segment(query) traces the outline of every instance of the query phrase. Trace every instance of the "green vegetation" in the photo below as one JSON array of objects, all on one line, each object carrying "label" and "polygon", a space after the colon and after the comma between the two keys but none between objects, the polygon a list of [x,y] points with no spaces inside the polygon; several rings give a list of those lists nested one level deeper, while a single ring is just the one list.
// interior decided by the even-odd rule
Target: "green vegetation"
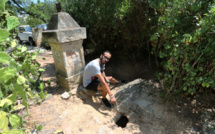
[{"label": "green vegetation", "polygon": [[31,16],[27,16],[25,20],[21,17],[18,18],[20,23],[20,25],[30,25],[30,27],[34,28],[36,26],[40,24],[41,24],[45,23],[39,19],[35,18]]},{"label": "green vegetation", "polygon": [[[45,69],[39,68],[39,64],[36,60],[36,56],[38,55],[39,51],[35,53],[28,53],[26,46],[20,46],[17,41],[12,38],[14,30],[19,24],[18,18],[14,16],[11,16],[8,10],[5,10],[5,4],[6,0],[0,2],[0,64],[0,107],[0,133],[4,134],[13,133],[19,134],[24,132],[23,123],[23,118],[28,115],[29,100],[34,99],[38,102],[44,100],[47,93],[43,91],[44,87],[44,83],[40,81],[40,76]],[[27,115],[21,117],[16,114],[16,111],[20,109],[20,107],[25,107],[27,111]],[[41,129],[41,125],[36,128]]]},{"label": "green vegetation", "polygon": [[[56,7],[55,6],[55,2],[52,0],[46,0],[45,3],[40,3],[40,1],[39,0],[37,4],[35,4],[30,0],[11,0],[6,3],[6,4],[7,9],[11,9],[9,10],[13,11],[9,13],[13,13],[14,16],[18,16],[20,24],[21,25],[30,25],[31,27],[35,27],[35,26],[40,24],[44,24],[48,23],[49,20],[51,16],[55,11]],[[25,16],[25,20],[23,16],[23,14]]]},{"label": "green vegetation", "polygon": [[[77,21],[79,25],[87,28],[87,38],[84,42],[84,50],[89,49],[98,54],[102,51],[109,50],[119,59],[124,59],[135,60],[141,57],[145,57],[147,54],[150,61],[155,60],[158,66],[164,70],[157,75],[164,85],[166,97],[174,96],[178,96],[179,94],[194,95],[200,92],[206,92],[215,88],[215,37],[215,0],[147,0],[143,1],[125,0],[72,0],[60,0],[63,11],[68,13]],[[36,55],[27,53],[24,47],[16,47],[15,42],[7,37],[12,35],[15,24],[10,23],[11,20],[16,20],[11,22],[16,23],[17,21],[16,17],[5,14],[4,9],[4,1],[1,7],[3,12],[1,14],[5,21],[1,21],[0,26],[3,28],[8,28],[8,30],[0,29],[0,35],[1,47],[1,57],[1,72],[8,72],[2,80],[1,87],[5,89],[1,91],[5,98],[10,94],[15,92],[14,89],[15,86],[20,87],[20,84],[30,84],[28,87],[33,90],[32,86],[35,88],[33,80],[38,79],[38,67],[35,58]],[[11,0],[10,7],[15,11],[29,14],[29,21],[30,25],[37,25],[32,22],[33,18],[39,20],[47,24],[52,14],[56,13],[55,1],[53,2],[47,0],[43,3],[34,4],[28,1]],[[17,48],[11,53],[6,53],[5,50],[9,47]],[[11,80],[13,85],[8,84]],[[27,87],[23,90],[29,91]],[[27,98],[23,96],[24,101]]]},{"label": "green vegetation", "polygon": [[214,27],[215,23],[215,5],[214,1],[190,0],[186,0],[182,1],[176,1],[172,2],[160,3],[158,9],[160,10],[161,14],[158,19],[158,26],[156,31],[150,39],[153,45],[153,54],[160,57],[162,62],[160,64],[165,70],[165,72],[159,74],[159,78],[163,80],[167,95],[177,95],[185,92],[192,95],[198,92],[206,91],[212,88],[215,88],[215,82],[214,84],[215,76],[215,53],[213,52],[215,49]]}]

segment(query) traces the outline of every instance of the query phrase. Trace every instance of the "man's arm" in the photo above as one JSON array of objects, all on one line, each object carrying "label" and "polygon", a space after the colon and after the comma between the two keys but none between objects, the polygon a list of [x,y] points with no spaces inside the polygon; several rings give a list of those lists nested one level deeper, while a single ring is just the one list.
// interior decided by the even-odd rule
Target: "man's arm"
[{"label": "man's arm", "polygon": [[96,74],[97,77],[100,81],[103,87],[105,87],[106,90],[109,96],[113,95],[112,94],[108,85],[106,82],[105,77],[101,74]]},{"label": "man's arm", "polygon": [[107,83],[112,83],[116,84],[120,82],[111,76],[106,76],[106,75],[104,71],[101,71],[104,78]]},{"label": "man's arm", "polygon": [[107,93],[110,97],[110,99],[111,103],[115,103],[117,105],[116,99],[112,93],[107,83],[106,83],[104,78],[102,74],[96,74],[96,75],[100,81],[102,85],[102,87],[104,87],[107,92]]},{"label": "man's arm", "polygon": [[108,80],[104,71],[100,71],[102,72],[102,75],[107,83],[110,83],[110,81]]}]

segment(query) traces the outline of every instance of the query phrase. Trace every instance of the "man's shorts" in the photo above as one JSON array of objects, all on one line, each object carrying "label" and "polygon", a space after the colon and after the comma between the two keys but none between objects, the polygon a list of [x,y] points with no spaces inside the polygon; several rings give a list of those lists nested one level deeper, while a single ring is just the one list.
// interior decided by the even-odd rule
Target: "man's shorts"
[{"label": "man's shorts", "polygon": [[98,91],[97,88],[100,83],[101,83],[98,78],[96,78],[92,80],[90,84],[86,87],[86,89],[91,90]]}]

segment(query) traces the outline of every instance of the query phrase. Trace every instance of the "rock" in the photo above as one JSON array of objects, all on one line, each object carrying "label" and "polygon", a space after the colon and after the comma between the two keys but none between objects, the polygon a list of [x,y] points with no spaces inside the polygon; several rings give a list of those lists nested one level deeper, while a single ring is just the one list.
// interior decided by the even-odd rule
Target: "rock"
[{"label": "rock", "polygon": [[80,91],[79,90],[77,95],[80,99],[81,98],[85,99],[88,98],[88,96],[82,92]]},{"label": "rock", "polygon": [[124,114],[128,113],[130,108],[133,103],[130,98],[128,98],[126,99],[120,103],[118,107],[117,106],[117,111],[120,113]]},{"label": "rock", "polygon": [[77,90],[79,92],[85,92],[83,93],[87,92],[87,88],[86,90],[83,86],[79,86]]},{"label": "rock", "polygon": [[65,99],[69,99],[71,95],[70,96],[69,92],[64,92],[61,96],[61,98]]},{"label": "rock", "polygon": [[196,100],[193,100],[191,103],[192,106],[196,106]]},{"label": "rock", "polygon": [[[147,85],[146,81],[145,81],[141,79],[136,79],[138,80],[135,80],[126,84],[126,85],[121,86],[118,91],[115,95],[118,104],[117,111],[122,114],[128,115],[132,115],[135,117],[140,117],[139,119],[145,122],[149,122],[151,121],[153,116],[154,116],[153,108],[151,108],[151,106],[153,103],[153,99],[149,97],[148,92],[149,88]],[[136,115],[133,114],[135,113]]]},{"label": "rock", "polygon": [[82,132],[84,130],[81,128],[79,128],[79,131]]},{"label": "rock", "polygon": [[52,51],[48,51],[47,54],[52,55]]},{"label": "rock", "polygon": [[64,134],[64,131],[62,130],[58,130],[53,133],[55,134]]},{"label": "rock", "polygon": [[41,46],[42,40],[42,27],[38,27],[40,28],[32,28],[32,32],[35,44],[37,45],[35,46]]},{"label": "rock", "polygon": [[76,95],[77,93],[77,87],[76,89],[73,89],[69,92],[73,95]]},{"label": "rock", "polygon": [[81,96],[81,94],[85,94],[89,96],[95,96],[97,92],[92,90],[88,90],[82,86],[79,86],[77,90],[77,91]]}]

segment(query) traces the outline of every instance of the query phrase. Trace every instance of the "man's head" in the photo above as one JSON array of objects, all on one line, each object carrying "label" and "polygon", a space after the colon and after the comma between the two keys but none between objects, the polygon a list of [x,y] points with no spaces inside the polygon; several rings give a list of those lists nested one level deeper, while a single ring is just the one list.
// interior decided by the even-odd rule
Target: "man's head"
[{"label": "man's head", "polygon": [[111,56],[111,52],[107,51],[104,51],[100,56],[100,60],[101,64],[105,64],[110,60]]}]

